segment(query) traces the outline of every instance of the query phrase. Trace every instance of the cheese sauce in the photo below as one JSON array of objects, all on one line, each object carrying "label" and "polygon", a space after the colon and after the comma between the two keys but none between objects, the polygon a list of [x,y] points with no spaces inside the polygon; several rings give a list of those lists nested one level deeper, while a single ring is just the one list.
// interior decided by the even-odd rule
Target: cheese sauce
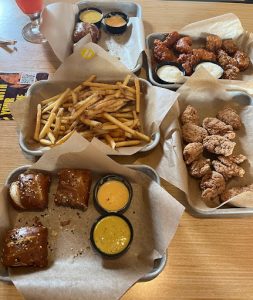
[{"label": "cheese sauce", "polygon": [[126,23],[126,22],[121,16],[117,15],[116,15],[105,19],[105,23],[110,26],[113,27],[120,27],[125,25]]},{"label": "cheese sauce", "polygon": [[184,80],[183,72],[180,71],[176,66],[168,65],[164,65],[157,70],[157,74],[159,78],[166,82],[177,83],[183,82]]},{"label": "cheese sauce", "polygon": [[99,22],[102,18],[102,14],[97,11],[93,10],[88,10],[83,12],[82,12],[79,17],[81,21],[86,22],[92,24]]},{"label": "cheese sauce", "polygon": [[129,198],[129,192],[126,186],[120,181],[115,180],[111,180],[106,182],[100,186],[97,195],[97,199],[100,206],[107,211],[111,212],[114,211],[118,211],[125,207],[128,202]]},{"label": "cheese sauce", "polygon": [[93,234],[93,238],[95,244],[99,250],[106,254],[117,254],[121,252],[126,249],[130,241],[131,237],[131,232],[129,226],[125,220],[117,216],[107,216],[99,221],[96,225]]}]

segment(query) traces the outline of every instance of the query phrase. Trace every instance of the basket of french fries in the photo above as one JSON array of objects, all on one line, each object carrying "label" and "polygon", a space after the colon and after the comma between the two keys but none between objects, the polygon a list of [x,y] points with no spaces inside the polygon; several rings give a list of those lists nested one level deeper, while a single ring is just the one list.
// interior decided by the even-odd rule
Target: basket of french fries
[{"label": "basket of french fries", "polygon": [[40,156],[48,150],[65,142],[75,133],[79,134],[88,142],[107,155],[128,155],[153,149],[160,141],[160,127],[171,106],[175,103],[178,94],[169,90],[152,86],[149,82],[134,75],[127,68],[96,44],[89,43],[84,45],[79,45],[78,49],[64,61],[50,80],[36,82],[29,89],[25,100],[18,100],[10,106],[11,112],[19,128],[20,135],[19,139],[22,150],[34,156]]},{"label": "basket of french fries", "polygon": [[28,96],[37,95],[38,91],[44,86],[51,89],[53,84],[62,91],[56,92],[54,96],[42,99],[36,103],[32,103],[32,116],[34,113],[34,107],[36,106],[36,119],[31,125],[33,129],[29,141],[21,132],[20,137],[20,146],[26,153],[34,155],[41,155],[49,149],[65,142],[75,132],[77,132],[90,142],[95,138],[97,143],[102,143],[108,148],[112,150],[106,154],[117,154],[120,148],[128,148],[139,147],[141,152],[151,150],[158,144],[160,136],[159,130],[153,133],[145,128],[145,98],[146,88],[151,85],[145,80],[133,77],[129,73],[123,81],[107,82],[97,82],[95,74],[73,87],[73,83],[66,87],[64,83],[47,81],[38,83],[32,86],[28,92]]}]

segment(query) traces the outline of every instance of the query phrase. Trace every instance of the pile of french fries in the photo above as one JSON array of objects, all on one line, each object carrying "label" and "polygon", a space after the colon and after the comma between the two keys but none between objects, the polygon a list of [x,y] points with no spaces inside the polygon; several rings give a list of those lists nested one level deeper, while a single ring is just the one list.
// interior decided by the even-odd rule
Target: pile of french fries
[{"label": "pile of french fries", "polygon": [[43,100],[37,107],[37,115],[34,136],[34,140],[44,146],[48,146],[52,147],[63,143],[75,132],[77,132],[90,141],[95,137],[107,144],[113,149],[121,147],[137,145],[144,141],[150,143],[150,137],[141,132],[141,126],[139,117],[141,96],[140,83],[138,78],[131,79],[131,75],[127,75],[123,82],[118,82],[111,84],[95,82],[96,76],[92,76],[72,90],[68,88],[62,93],[48,99]]}]

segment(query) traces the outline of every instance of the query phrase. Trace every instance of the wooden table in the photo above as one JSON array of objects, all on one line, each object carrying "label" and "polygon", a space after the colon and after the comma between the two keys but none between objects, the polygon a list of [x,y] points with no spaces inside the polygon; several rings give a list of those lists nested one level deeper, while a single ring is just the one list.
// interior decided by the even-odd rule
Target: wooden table
[{"label": "wooden table", "polygon": [[[200,219],[194,218],[187,213],[184,213],[174,239],[169,247],[169,261],[164,271],[152,282],[135,284],[122,298],[126,300],[152,299],[186,299],[190,300],[203,299],[227,300],[232,299],[253,299],[253,240],[252,236],[253,218],[213,219]],[[253,5],[247,4],[215,3],[154,1],[145,0],[139,1],[142,5],[145,30],[146,34],[158,31],[164,32],[178,29],[191,22],[230,12],[237,14],[246,30],[253,32]],[[0,0],[0,37],[18,40],[17,50],[10,54],[0,48],[0,71],[44,71],[52,73],[57,69],[59,63],[49,46],[31,44],[23,40],[21,33],[22,27],[27,23],[28,19],[17,7],[14,0]],[[18,166],[31,162],[21,152],[18,145],[18,140],[14,121],[0,121],[0,155],[1,159],[0,176],[0,184],[3,185],[6,177],[10,171]],[[0,300],[16,300],[23,299],[13,285],[0,283]],[[139,156],[131,157],[131,162],[138,160]],[[169,185],[165,185],[168,191],[174,192]]]}]

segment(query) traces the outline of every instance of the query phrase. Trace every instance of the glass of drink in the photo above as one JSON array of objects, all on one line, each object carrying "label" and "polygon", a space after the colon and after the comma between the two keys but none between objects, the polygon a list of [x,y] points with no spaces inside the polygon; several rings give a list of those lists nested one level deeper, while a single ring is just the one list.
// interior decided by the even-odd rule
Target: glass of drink
[{"label": "glass of drink", "polygon": [[22,33],[24,38],[28,41],[34,43],[42,43],[46,41],[39,29],[40,21],[40,17],[43,7],[43,0],[16,0],[16,2],[19,7],[24,13],[28,15],[31,21],[30,23],[29,23],[23,28]]}]

